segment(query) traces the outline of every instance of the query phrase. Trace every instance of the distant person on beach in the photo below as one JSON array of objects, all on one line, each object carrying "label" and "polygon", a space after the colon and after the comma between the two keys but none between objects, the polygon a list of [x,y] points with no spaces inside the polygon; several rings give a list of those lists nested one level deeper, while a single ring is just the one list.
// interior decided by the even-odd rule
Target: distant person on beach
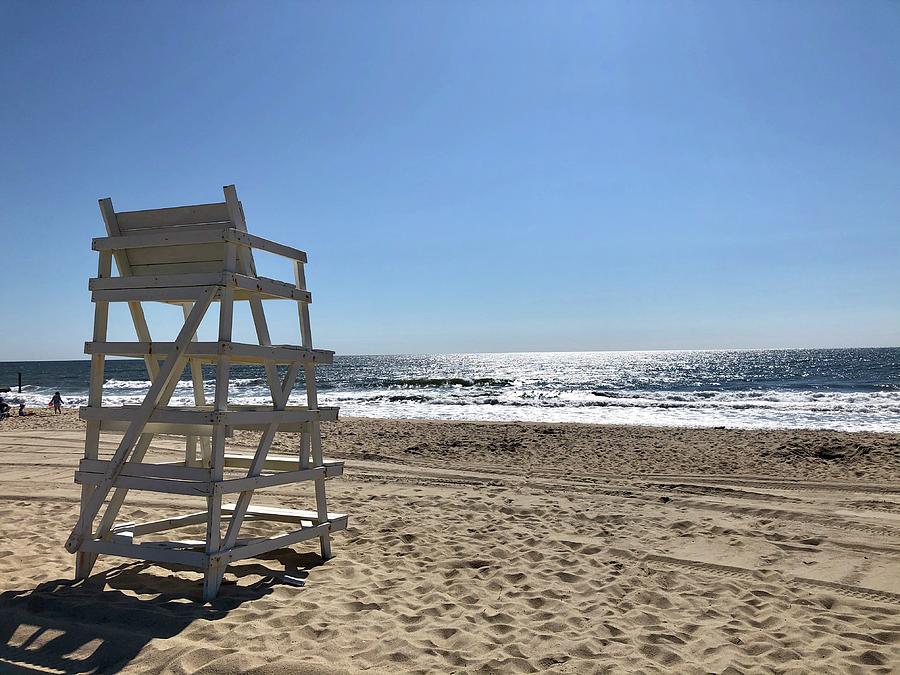
[{"label": "distant person on beach", "polygon": [[60,394],[57,390],[53,396],[51,400],[49,405],[53,407],[55,414],[61,414],[61,410],[63,402]]},{"label": "distant person on beach", "polygon": [[5,417],[9,417],[10,406],[6,403],[2,397],[0,397],[0,419],[3,419]]},{"label": "distant person on beach", "polygon": [[21,416],[25,416],[32,415],[35,413],[31,412],[26,412],[26,405],[23,401],[19,403],[19,408],[18,415]]}]

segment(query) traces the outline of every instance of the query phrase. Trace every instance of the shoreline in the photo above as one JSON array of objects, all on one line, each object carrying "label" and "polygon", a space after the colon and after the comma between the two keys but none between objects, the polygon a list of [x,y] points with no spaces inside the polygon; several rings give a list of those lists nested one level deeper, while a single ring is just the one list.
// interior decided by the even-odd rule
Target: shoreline
[{"label": "shoreline", "polygon": [[[566,422],[529,422],[471,421],[343,417],[338,422],[322,423],[323,443],[327,453],[339,459],[374,459],[414,464],[468,461],[496,468],[505,464],[566,464],[576,471],[607,472],[650,475],[663,468],[689,474],[752,475],[800,479],[822,478],[857,481],[900,481],[900,434],[889,432],[844,431],[797,429],[748,429],[720,427],[667,427]],[[64,410],[60,416],[49,410],[37,410],[34,416],[5,418],[0,424],[0,432],[41,430],[78,431],[86,427],[74,410]],[[272,452],[291,452],[296,445],[298,434],[285,433],[277,435]],[[238,431],[228,444],[254,445],[258,436],[254,432]]]},{"label": "shoreline", "polygon": [[[648,429],[666,431],[705,431],[709,430],[754,433],[786,433],[799,432],[841,434],[860,434],[896,437],[900,440],[900,431],[837,430],[828,428],[800,427],[742,427],[722,425],[714,426],[662,425],[609,423],[599,422],[520,420],[481,420],[403,417],[378,417],[341,415],[336,423],[369,421],[382,422],[393,422],[405,424],[514,425],[532,426],[537,425],[584,427],[592,428],[597,427],[619,429]],[[64,408],[62,413],[57,415],[47,409],[26,407],[27,415],[24,419],[41,419],[43,424],[49,418],[58,418],[61,424],[72,424],[71,420],[80,425],[84,424],[78,417],[78,409]],[[15,407],[11,412],[11,418],[17,418]],[[322,424],[336,424],[327,422]]]}]

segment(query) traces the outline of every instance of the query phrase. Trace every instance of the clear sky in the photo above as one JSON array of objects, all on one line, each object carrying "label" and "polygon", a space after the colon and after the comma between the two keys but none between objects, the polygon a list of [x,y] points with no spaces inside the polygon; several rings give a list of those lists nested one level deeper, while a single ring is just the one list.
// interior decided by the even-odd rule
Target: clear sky
[{"label": "clear sky", "polygon": [[[110,195],[119,211],[222,200],[221,185],[236,183],[252,231],[308,251],[315,343],[347,353],[884,345],[900,344],[900,3],[883,1],[638,2],[59,3],[0,0],[0,360],[80,358],[93,321],[87,281],[97,270],[89,239],[104,234],[96,199]],[[291,342],[295,313],[277,311],[275,337]],[[173,331],[178,318],[165,307],[152,315]],[[122,323],[111,337],[131,338]]]}]

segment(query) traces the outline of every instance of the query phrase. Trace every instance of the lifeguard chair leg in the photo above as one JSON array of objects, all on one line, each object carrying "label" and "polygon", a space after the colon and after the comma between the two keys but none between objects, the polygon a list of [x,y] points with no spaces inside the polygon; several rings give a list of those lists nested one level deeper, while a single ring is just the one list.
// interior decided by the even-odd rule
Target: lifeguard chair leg
[{"label": "lifeguard chair leg", "polygon": [[[213,555],[221,551],[221,517],[222,495],[217,491],[207,499],[207,516],[206,551],[207,555]],[[210,459],[211,476],[213,481],[223,480],[226,430],[225,424],[215,424],[213,428],[212,445]],[[230,365],[230,359],[222,354],[217,363],[214,409],[217,413],[227,411]],[[232,341],[232,333],[234,292],[230,289],[222,289],[220,296],[220,305],[218,339],[220,343]],[[203,601],[211,601],[216,597],[224,575],[224,569],[209,564],[204,572]],[[230,259],[234,260],[233,245]]]}]

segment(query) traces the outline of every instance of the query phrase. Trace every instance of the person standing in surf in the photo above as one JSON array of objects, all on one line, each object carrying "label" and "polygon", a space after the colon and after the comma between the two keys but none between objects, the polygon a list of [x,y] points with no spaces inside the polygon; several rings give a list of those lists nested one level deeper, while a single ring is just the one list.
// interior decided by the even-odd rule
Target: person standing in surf
[{"label": "person standing in surf", "polygon": [[54,394],[49,404],[54,408],[54,414],[61,414],[61,410],[63,402],[60,394],[57,390]]}]

